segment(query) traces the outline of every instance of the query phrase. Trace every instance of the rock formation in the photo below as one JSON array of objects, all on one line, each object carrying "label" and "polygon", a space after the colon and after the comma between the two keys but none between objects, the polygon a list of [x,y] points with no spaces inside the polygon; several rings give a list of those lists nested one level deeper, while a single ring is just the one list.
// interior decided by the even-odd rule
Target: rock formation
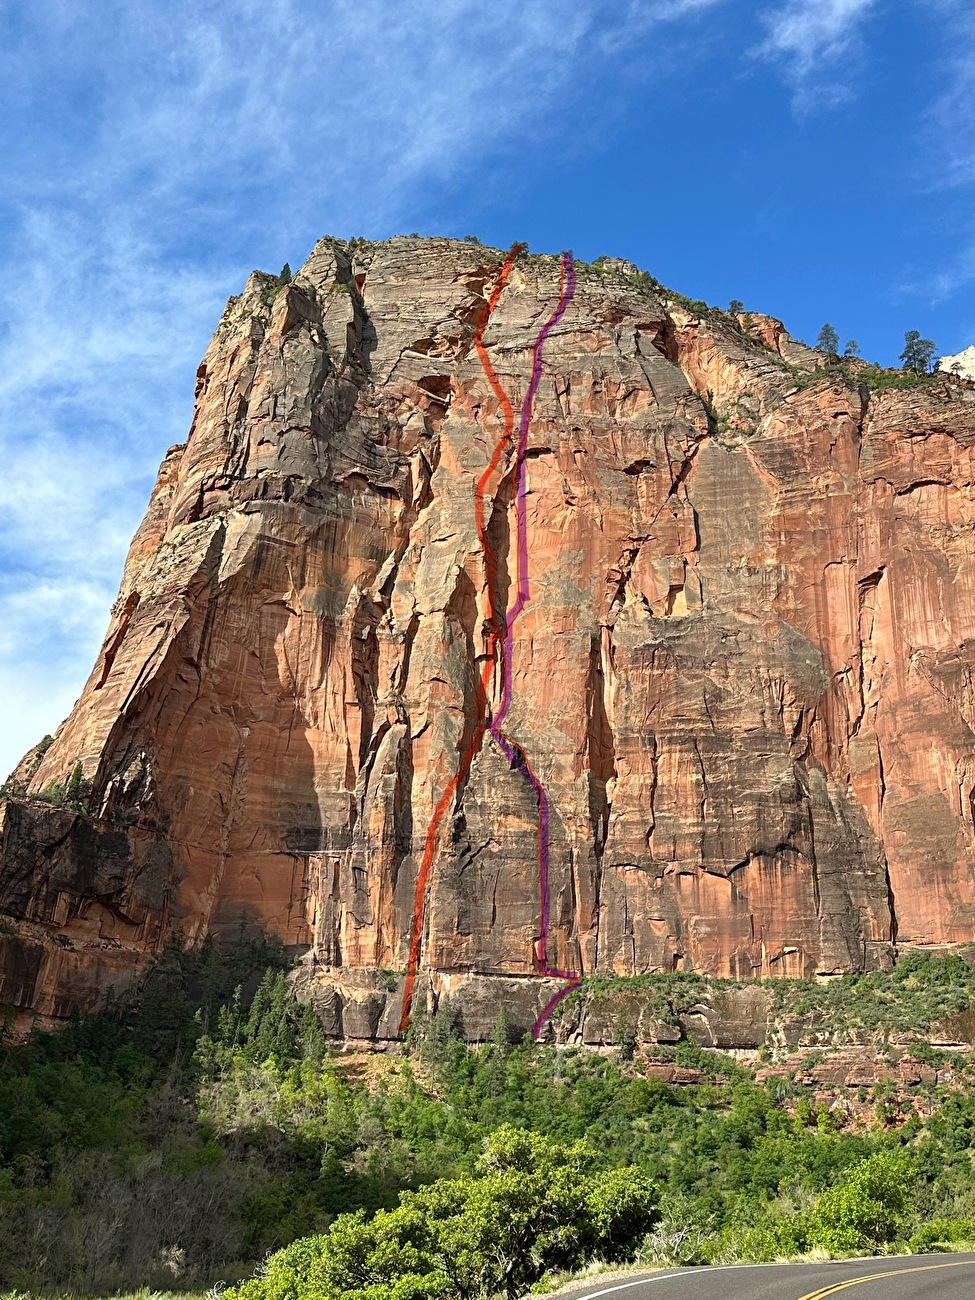
[{"label": "rock formation", "polygon": [[[2,1000],[44,1023],[133,978],[174,931],[190,940],[256,923],[306,951],[301,982],[330,1032],[358,1038],[397,1036],[415,937],[419,996],[424,1007],[447,991],[472,1037],[490,1028],[502,1000],[526,1028],[573,974],[693,970],[738,977],[839,972],[888,963],[898,947],[972,940],[975,923],[975,392],[946,380],[875,394],[766,317],[703,312],[621,261],[588,266],[448,240],[398,237],[382,244],[323,239],[290,285],[256,272],[226,310],[201,365],[189,440],[166,454],[144,523],[133,542],[105,644],[79,702],[49,748],[23,761],[1,814]],[[81,763],[90,813],[52,807],[36,798]],[[565,292],[567,264],[576,278],[562,316],[538,339]],[[493,730],[508,680],[507,750]],[[539,878],[540,814],[547,813],[547,879]],[[536,361],[540,364],[520,457],[517,442]],[[509,625],[524,576],[530,597]]]},{"label": "rock formation", "polygon": [[957,354],[941,357],[938,363],[939,371],[960,376],[971,381],[975,381],[975,344]]}]

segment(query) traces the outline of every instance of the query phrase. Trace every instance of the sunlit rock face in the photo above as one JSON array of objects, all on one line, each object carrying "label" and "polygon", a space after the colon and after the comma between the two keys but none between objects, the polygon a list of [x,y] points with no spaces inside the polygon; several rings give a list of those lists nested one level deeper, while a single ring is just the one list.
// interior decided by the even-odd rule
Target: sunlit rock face
[{"label": "sunlit rock face", "polygon": [[[474,498],[505,429],[504,395],[518,424],[541,325],[558,301],[565,268],[558,257],[520,256],[488,317],[504,253],[452,240],[398,238],[376,245],[323,239],[287,288],[257,273],[228,305],[199,371],[196,410],[187,443],[166,454],[145,520],[133,542],[105,644],[79,703],[48,749],[22,764],[18,775],[34,796],[82,765],[94,819],[19,796],[2,813],[2,1000],[41,1022],[93,1004],[104,987],[130,981],[176,930],[191,940],[256,924],[307,950],[300,983],[331,1033],[358,1038],[396,1037],[415,915],[420,923],[418,1006],[449,993],[466,1033],[481,1037],[505,1003],[514,1023],[529,1025],[560,985],[538,973],[544,910],[548,969],[626,974],[687,968],[740,977],[838,972],[890,962],[897,946],[970,941],[975,929],[975,393],[950,381],[873,396],[835,374],[808,378],[822,361],[767,317],[700,314],[622,263],[576,268],[576,291],[545,341],[524,456],[529,601],[513,626],[508,731],[548,799],[548,882],[538,875],[539,794],[484,727],[499,706],[498,640],[488,623],[511,609],[517,577],[515,443],[502,450],[481,529]],[[446,815],[428,847],[436,809],[452,782]],[[434,855],[426,889],[416,890],[426,848]]]},{"label": "sunlit rock face", "polygon": [[975,381],[975,344],[957,354],[941,357],[938,363],[939,371],[960,376],[971,381]]}]

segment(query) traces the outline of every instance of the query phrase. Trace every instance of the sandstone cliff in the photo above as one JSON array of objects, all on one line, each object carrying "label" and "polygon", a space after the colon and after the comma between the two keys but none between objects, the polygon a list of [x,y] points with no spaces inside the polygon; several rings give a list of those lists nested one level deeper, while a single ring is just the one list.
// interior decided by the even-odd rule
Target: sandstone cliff
[{"label": "sandstone cliff", "polygon": [[971,941],[975,926],[975,393],[946,378],[876,394],[794,341],[772,318],[704,313],[619,261],[590,266],[445,240],[394,239],[378,245],[323,239],[289,286],[257,273],[228,305],[199,370],[196,410],[186,445],[169,450],[129,558],[104,647],[73,715],[18,774],[35,796],[82,764],[92,817],[21,797],[2,805],[2,1001],[42,1020],[92,1002],[107,984],[129,981],[175,929],[191,940],[253,922],[308,950],[302,981],[332,1033],[394,1038],[416,973],[424,1003],[448,990],[475,1036],[505,1002],[526,1026],[581,973],[692,969],[735,976],[824,973],[888,963],[897,946]]}]

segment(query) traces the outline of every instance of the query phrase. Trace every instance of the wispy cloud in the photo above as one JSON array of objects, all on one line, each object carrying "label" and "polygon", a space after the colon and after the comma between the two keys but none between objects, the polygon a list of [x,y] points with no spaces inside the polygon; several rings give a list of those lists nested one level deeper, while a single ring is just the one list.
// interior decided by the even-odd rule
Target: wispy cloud
[{"label": "wispy cloud", "polygon": [[[941,237],[902,287],[903,294],[933,306],[963,297],[968,304],[975,281],[975,222],[972,217],[975,182],[975,71],[970,52],[975,41],[975,16],[966,0],[925,0],[924,8],[936,18],[936,30],[942,34],[942,48],[933,79],[938,89],[919,125],[918,182],[939,206]],[[946,351],[958,351],[975,341],[975,317],[969,305],[952,339],[942,340]]]},{"label": "wispy cloud", "polygon": [[0,688],[3,698],[0,777],[41,731],[52,729],[81,687],[102,633],[128,544],[163,450],[186,435],[195,368],[227,294],[237,291],[253,265],[296,261],[321,233],[380,235],[419,225],[439,184],[456,184],[463,171],[491,177],[499,152],[558,129],[557,95],[570,94],[656,23],[670,32],[722,0],[657,0],[621,7],[613,0],[540,0],[530,6],[519,0],[204,0],[102,0],[97,6],[37,0],[0,11],[0,136],[5,186],[0,202],[0,558]]},{"label": "wispy cloud", "polygon": [[[938,305],[947,301],[960,292],[968,292],[975,281],[975,238],[971,243],[943,262],[940,268],[916,280],[905,283],[902,292],[909,297],[925,299],[929,305]],[[970,327],[963,335],[965,342],[958,347],[971,345],[972,340]]]},{"label": "wispy cloud", "polygon": [[975,186],[975,67],[971,55],[975,34],[975,15],[968,4],[960,4],[955,0],[934,0],[931,7],[937,15],[946,39],[938,77],[940,92],[934,99],[927,114],[927,156],[932,165],[933,183],[939,189]]},{"label": "wispy cloud", "polygon": [[[695,40],[701,40],[701,25],[697,20],[714,10],[726,4],[728,0],[629,0],[624,10],[617,6],[615,17],[607,22],[604,18],[613,12],[611,8],[599,22],[593,24],[591,31],[600,52],[615,57],[636,43],[647,33],[661,27],[671,39],[684,28],[689,38],[692,33]],[[670,55],[681,46],[669,43],[666,54]],[[641,52],[644,62],[648,56],[644,47]]]},{"label": "wispy cloud", "polygon": [[794,88],[795,106],[802,111],[835,105],[850,97],[850,62],[860,50],[863,26],[877,7],[877,0],[788,0],[765,15],[767,36],[756,53],[781,65]]}]

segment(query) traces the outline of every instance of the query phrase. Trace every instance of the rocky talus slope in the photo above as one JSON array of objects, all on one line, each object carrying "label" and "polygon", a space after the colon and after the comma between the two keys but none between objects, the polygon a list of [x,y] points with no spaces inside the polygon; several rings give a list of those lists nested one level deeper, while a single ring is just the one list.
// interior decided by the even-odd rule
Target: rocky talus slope
[{"label": "rocky talus slope", "polygon": [[[701,312],[619,261],[575,266],[572,298],[539,342],[567,284],[565,259],[520,254],[503,273],[505,253],[453,240],[400,238],[376,244],[323,239],[287,287],[258,272],[228,305],[199,370],[196,411],[186,444],[169,450],[130,554],[105,644],[78,704],[47,750],[24,758],[2,807],[2,1001],[44,1023],[131,979],[177,929],[190,939],[255,923],[308,951],[301,978],[330,1032],[360,1038],[397,1036],[412,940],[417,937],[419,1003],[449,992],[474,1037],[494,1021],[500,1002],[526,1027],[565,982],[544,972],[629,974],[683,968],[732,977],[829,973],[889,963],[896,948],[970,941],[975,929],[975,391],[950,376],[878,394],[796,342],[772,318]],[[82,763],[90,816],[35,798]],[[491,727],[508,681],[507,752]],[[541,365],[519,457],[519,426],[537,359]],[[547,879],[539,878],[540,807],[547,813]],[[504,636],[523,578],[531,595]]]}]

